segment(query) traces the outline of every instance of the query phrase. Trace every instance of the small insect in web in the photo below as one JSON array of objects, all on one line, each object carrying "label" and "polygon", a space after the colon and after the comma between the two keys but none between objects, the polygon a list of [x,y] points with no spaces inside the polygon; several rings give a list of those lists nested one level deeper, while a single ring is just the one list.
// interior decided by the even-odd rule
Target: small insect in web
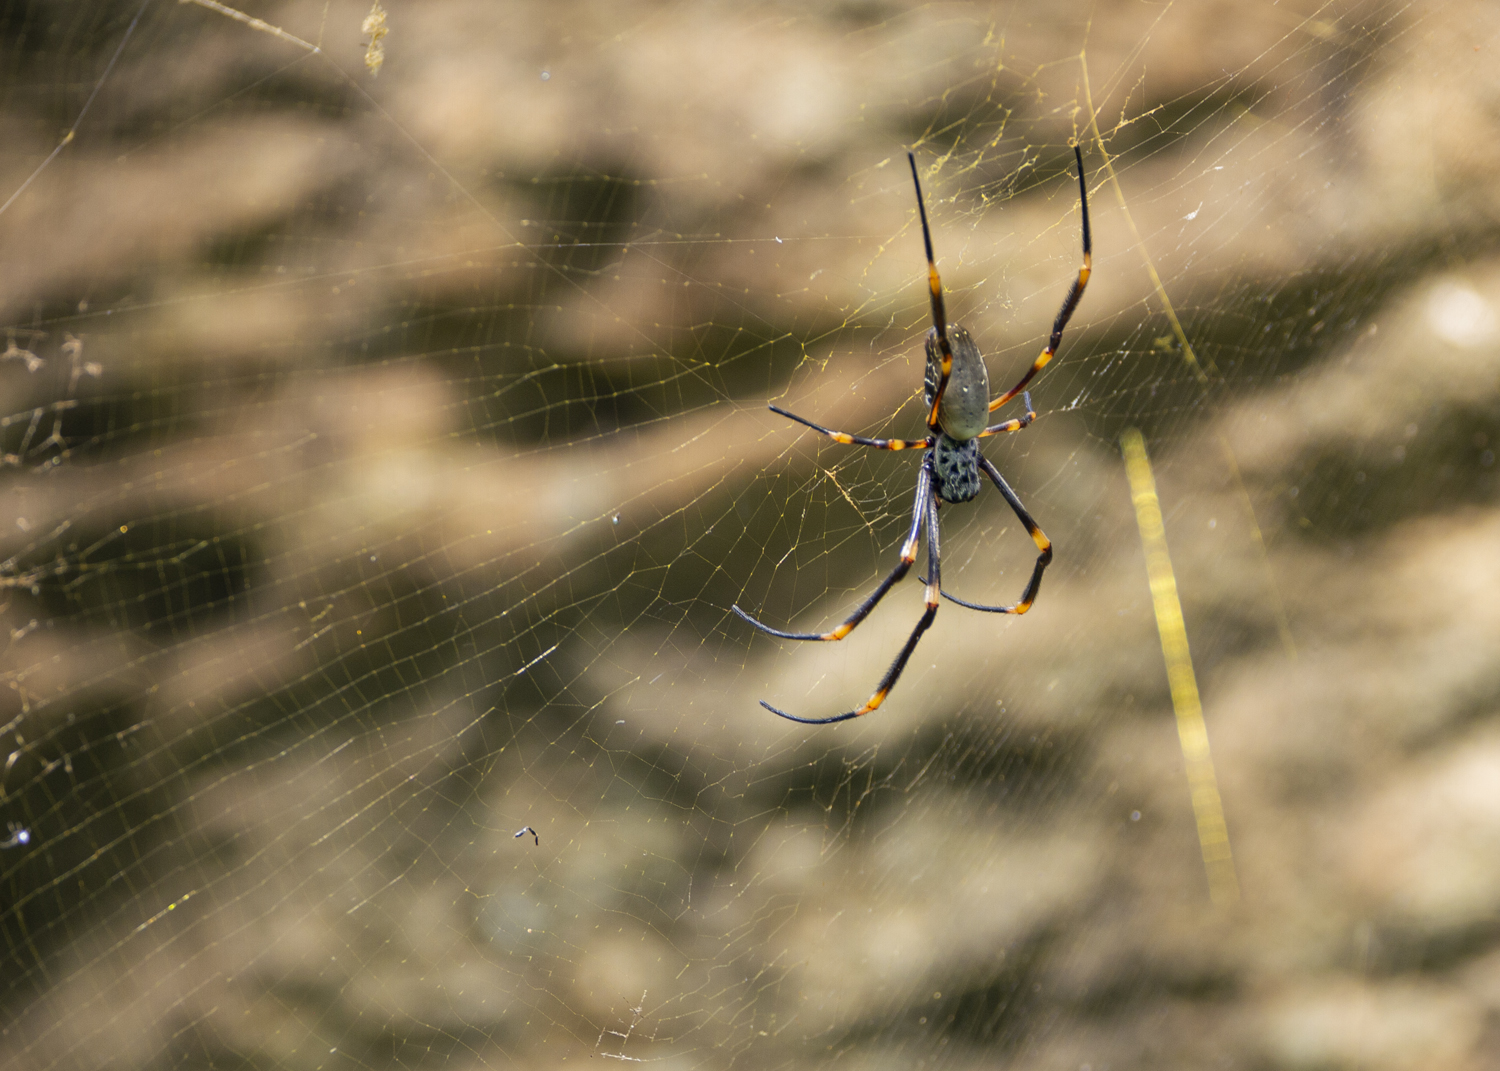
[{"label": "small insect in web", "polygon": [[[733,612],[757,628],[777,638],[826,642],[842,640],[860,624],[914,563],[925,526],[929,563],[924,614],[864,706],[829,718],[798,718],[761,700],[761,705],[782,718],[806,724],[829,724],[862,716],[878,708],[896,684],[919,641],[936,616],[940,596],[971,609],[990,613],[1024,614],[1033,606],[1044,571],[1053,558],[1053,546],[997,469],[979,450],[979,439],[1026,428],[1036,417],[1026,385],[1052,360],[1092,273],[1091,240],[1081,147],[1075,144],[1082,226],[1082,265],[1058,312],[1046,346],[1015,386],[991,402],[987,370],[976,344],[962,325],[948,323],[914,153],[907,153],[917,196],[926,256],[933,326],[927,333],[924,390],[929,436],[920,440],[874,439],[831,430],[772,404],[769,409],[843,444],[886,450],[923,449],[910,526],[898,564],[844,622],[828,633],[796,633],[768,627],[735,604]],[[956,597],[941,589],[939,510],[942,503],[962,504],[979,495],[981,473],[990,480],[1023,524],[1039,551],[1031,577],[1018,602],[1007,606],[982,605]],[[1020,394],[1026,408],[1023,416],[988,426],[987,417]]]},{"label": "small insect in web", "polygon": [[539,837],[535,830],[529,826],[525,826],[514,834],[514,838],[518,839],[523,838],[528,832],[533,836],[535,845],[539,847]]},{"label": "small insect in web", "polygon": [[29,829],[15,822],[10,822],[6,824],[10,835],[6,840],[0,842],[0,850],[13,848],[29,844],[31,837],[31,833]]}]

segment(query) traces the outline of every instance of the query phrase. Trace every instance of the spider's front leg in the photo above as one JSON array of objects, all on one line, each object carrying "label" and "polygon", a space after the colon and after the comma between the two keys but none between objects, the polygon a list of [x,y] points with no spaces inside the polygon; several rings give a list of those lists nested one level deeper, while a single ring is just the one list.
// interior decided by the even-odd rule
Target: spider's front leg
[{"label": "spider's front leg", "polygon": [[928,575],[926,584],[924,612],[902,649],[879,682],[875,691],[863,706],[845,713],[822,719],[799,718],[775,707],[762,699],[761,705],[781,717],[804,724],[822,725],[850,720],[872,712],[882,704],[899,679],[922,636],[932,624],[940,604],[941,591],[940,570],[940,536],[938,514],[939,505],[936,493],[929,490],[925,509],[928,535]]},{"label": "spider's front leg", "polygon": [[1053,545],[1028,512],[995,466],[981,454],[978,461],[982,471],[990,478],[1017,516],[1033,540],[1039,551],[1032,575],[1019,601],[1011,606],[995,606],[973,603],[943,591],[942,596],[966,608],[986,612],[1018,615],[1026,613],[1034,603],[1044,571],[1053,559]]},{"label": "spider's front leg", "polygon": [[906,575],[915,560],[922,524],[931,494],[932,479],[930,458],[924,458],[919,473],[911,526],[898,563],[868,598],[855,609],[844,622],[832,631],[801,633],[779,630],[763,624],[736,605],[732,606],[733,612],[763,632],[784,639],[818,641],[836,641],[844,638],[864,620],[889,590]]}]

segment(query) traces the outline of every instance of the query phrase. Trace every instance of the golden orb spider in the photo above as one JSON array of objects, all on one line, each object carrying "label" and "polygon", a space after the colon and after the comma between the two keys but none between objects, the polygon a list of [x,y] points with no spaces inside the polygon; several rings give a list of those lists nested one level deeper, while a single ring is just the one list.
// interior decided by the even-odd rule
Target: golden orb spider
[{"label": "golden orb spider", "polygon": [[[795,633],[768,627],[735,605],[732,611],[761,631],[785,640],[841,641],[860,624],[913,564],[925,522],[929,563],[924,614],[867,702],[857,709],[824,719],[798,718],[762,700],[761,705],[782,718],[806,724],[830,724],[862,716],[878,708],[895,685],[919,641],[936,616],[940,596],[976,611],[1022,615],[1031,608],[1053,551],[1051,543],[993,464],[979,450],[978,439],[1027,427],[1036,418],[1025,386],[1053,359],[1065,327],[1079,303],[1091,273],[1091,241],[1081,148],[1075,144],[1082,222],[1083,263],[1057,315],[1047,344],[1014,388],[990,402],[987,368],[972,338],[961,325],[948,323],[914,153],[908,153],[921,219],[934,326],[927,333],[924,390],[929,436],[919,440],[873,439],[831,430],[772,404],[769,409],[841,443],[885,450],[925,449],[918,475],[911,525],[897,565],[876,588],[837,628],[825,633]],[[987,606],[960,599],[941,590],[939,510],[942,501],[957,504],[973,500],[979,493],[981,472],[990,479],[1025,527],[1039,549],[1033,573],[1019,601],[1011,606]],[[1026,407],[1024,416],[986,427],[987,416],[1020,394]]]}]

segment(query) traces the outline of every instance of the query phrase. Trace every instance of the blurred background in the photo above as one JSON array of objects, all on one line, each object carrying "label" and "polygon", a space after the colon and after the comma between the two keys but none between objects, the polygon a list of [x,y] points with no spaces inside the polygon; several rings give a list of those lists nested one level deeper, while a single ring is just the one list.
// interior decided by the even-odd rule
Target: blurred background
[{"label": "blurred background", "polygon": [[[1478,0],[689,3],[298,0],[220,8],[194,0],[0,0],[0,455],[0,1063],[15,1068],[561,1068],[607,1058],[685,1068],[1498,1068],[1500,1017],[1500,7]],[[921,613],[920,565],[843,644],[797,644],[760,635],[729,611],[737,603],[777,628],[820,629],[842,618],[897,560],[919,458],[836,445],[765,410],[771,402],[860,435],[919,435],[925,264],[904,151],[916,150],[951,313],[977,338],[998,393],[1034,359],[1080,260],[1073,142],[1083,145],[1094,221],[1095,275],[1056,360],[1033,384],[1036,424],[984,445],[1058,548],[1032,613],[998,618],[946,603],[885,706],[855,723],[811,728],[773,718],[759,699],[817,718],[862,703]],[[1210,897],[1119,437],[1134,427],[1152,457],[1240,892]],[[969,600],[1012,602],[1036,551],[994,491],[944,512],[944,585]]]}]

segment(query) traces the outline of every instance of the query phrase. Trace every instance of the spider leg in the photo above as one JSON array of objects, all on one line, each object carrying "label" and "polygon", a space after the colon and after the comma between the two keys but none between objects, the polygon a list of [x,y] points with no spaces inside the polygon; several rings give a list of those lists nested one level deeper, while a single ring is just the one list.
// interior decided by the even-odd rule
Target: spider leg
[{"label": "spider leg", "polygon": [[980,467],[992,481],[1025,527],[1040,551],[1031,577],[1019,601],[1011,606],[992,606],[970,602],[942,591],[943,597],[971,609],[986,612],[1008,614],[1024,614],[1030,609],[1035,600],[1044,570],[1054,558],[1052,544],[992,463],[981,454],[979,460]]},{"label": "spider leg", "polygon": [[938,411],[949,381],[953,365],[953,350],[947,331],[947,320],[940,278],[936,265],[922,191],[913,153],[908,151],[908,158],[917,195],[928,269],[929,290],[936,337],[940,355],[939,367],[940,375],[926,422],[929,429],[935,431],[939,428]]},{"label": "spider leg", "polygon": [[992,413],[1024,390],[1034,376],[1051,361],[1060,343],[1063,331],[1077,307],[1091,274],[1091,236],[1088,213],[1086,186],[1080,146],[1074,145],[1078,170],[1082,224],[1083,263],[1057,315],[1047,345],[1018,383],[1013,388],[990,403],[989,409]]},{"label": "spider leg", "polygon": [[914,440],[886,439],[872,439],[829,429],[774,405],[769,405],[772,411],[810,428],[842,444],[866,446],[886,450],[896,450],[926,448],[932,445],[932,439]]},{"label": "spider leg", "polygon": [[975,438],[982,438],[1023,429],[1032,423],[1036,415],[1028,392],[1023,392],[1022,396],[1026,411],[1022,417],[1013,419],[1000,424],[987,427],[977,434]]},{"label": "spider leg", "polygon": [[915,560],[923,520],[930,507],[932,477],[928,461],[924,459],[920,469],[913,507],[912,523],[898,563],[865,601],[858,606],[841,625],[831,631],[823,633],[801,633],[779,630],[763,624],[736,605],[732,607],[734,613],[762,631],[782,639],[818,641],[836,641],[844,638],[865,619],[889,590],[904,577]]},{"label": "spider leg", "polygon": [[924,612],[902,649],[879,682],[875,691],[862,707],[845,713],[822,719],[798,718],[761,700],[761,705],[773,713],[788,720],[811,725],[831,724],[856,718],[874,711],[880,706],[898,681],[918,643],[935,618],[940,602],[941,589],[940,574],[940,538],[937,496],[929,490],[925,512],[928,532],[928,574]]}]

